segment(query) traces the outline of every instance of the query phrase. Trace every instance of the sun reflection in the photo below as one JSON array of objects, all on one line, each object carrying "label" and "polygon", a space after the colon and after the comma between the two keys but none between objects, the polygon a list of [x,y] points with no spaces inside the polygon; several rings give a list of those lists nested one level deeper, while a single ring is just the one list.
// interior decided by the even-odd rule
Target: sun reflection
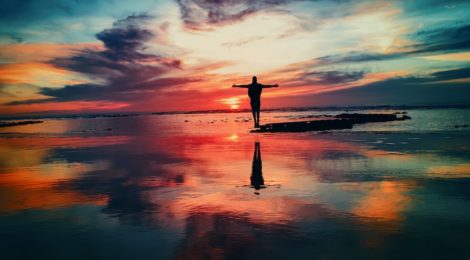
[{"label": "sun reflection", "polygon": [[228,140],[236,142],[239,140],[239,136],[237,134],[233,134],[228,137],[227,138]]}]

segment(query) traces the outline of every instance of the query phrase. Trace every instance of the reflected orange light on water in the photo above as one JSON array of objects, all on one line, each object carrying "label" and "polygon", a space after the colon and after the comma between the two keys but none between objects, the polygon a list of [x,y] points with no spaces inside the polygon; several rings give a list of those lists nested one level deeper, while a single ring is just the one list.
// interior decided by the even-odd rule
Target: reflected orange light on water
[{"label": "reflected orange light on water", "polygon": [[[2,212],[31,208],[47,208],[86,203],[113,207],[108,202],[121,195],[119,189],[106,190],[112,184],[134,192],[133,196],[156,208],[165,208],[164,212],[158,211],[150,213],[155,222],[165,221],[170,225],[176,220],[182,221],[192,217],[195,212],[212,216],[220,214],[243,219],[251,224],[260,224],[264,225],[293,223],[302,219],[316,219],[326,214],[339,216],[350,214],[365,218],[391,222],[401,222],[401,214],[412,199],[405,194],[414,186],[395,181],[369,182],[365,184],[354,184],[338,190],[338,185],[324,180],[330,176],[322,167],[334,165],[331,156],[340,161],[343,155],[347,161],[360,156],[365,156],[372,159],[387,156],[387,151],[373,151],[362,145],[316,136],[307,137],[286,135],[272,136],[252,135],[225,127],[215,126],[221,131],[215,131],[210,134],[151,135],[131,136],[81,136],[37,138],[7,138],[0,146],[2,160],[10,163],[2,169],[3,173],[0,177],[0,189],[4,189]],[[253,188],[255,142],[260,142],[260,176],[266,188],[259,190]],[[194,125],[182,121],[180,131],[189,133]],[[336,206],[336,200],[348,201],[347,209]],[[10,156],[28,157],[28,160],[18,161]],[[407,156],[388,154],[400,161]],[[204,121],[197,126],[214,126]],[[86,188],[95,190],[81,190],[83,182],[87,184]],[[80,156],[91,159],[80,161]],[[349,200],[351,196],[358,200]]]},{"label": "reflected orange light on water", "polygon": [[43,209],[70,206],[76,204],[86,204],[90,203],[98,205],[104,205],[107,200],[106,195],[98,196],[88,196],[72,190],[62,189],[57,186],[60,182],[75,178],[93,169],[92,165],[76,164],[55,164],[51,165],[44,165],[36,170],[25,168],[21,168],[0,174],[0,190],[3,192],[0,200],[0,212],[6,213],[18,210],[37,208]]},{"label": "reflected orange light on water", "polygon": [[[303,139],[263,138],[261,144],[263,175],[267,188],[259,191],[260,195],[254,195],[254,189],[250,187],[250,177],[252,173],[253,145],[250,140],[242,138],[237,134],[233,134],[223,139],[216,138],[206,139],[178,137],[178,141],[185,157],[197,163],[190,163],[176,166],[166,169],[174,174],[184,172],[184,183],[180,183],[182,187],[190,188],[190,193],[183,192],[171,199],[157,200],[159,204],[162,204],[179,219],[185,219],[194,212],[202,213],[211,215],[220,213],[247,218],[252,223],[262,224],[291,222],[300,219],[311,218],[316,215],[315,211],[310,205],[314,203],[326,203],[322,201],[312,201],[298,194],[306,196],[317,193],[323,184],[319,183],[319,178],[316,171],[309,170],[311,163],[304,158],[313,153],[320,156],[339,151],[361,154],[365,153],[363,147],[348,143],[318,138]],[[350,213],[363,217],[380,219],[388,221],[399,221],[400,212],[405,209],[409,199],[404,193],[410,188],[404,184],[392,182],[370,182],[367,187],[351,189],[347,192],[363,194],[358,204],[351,205]],[[143,183],[154,187],[166,185],[160,181],[150,180]],[[345,214],[334,206],[326,206],[324,210],[328,209],[333,214]],[[166,140],[160,140],[154,144],[159,145],[163,142],[173,142],[173,138]],[[335,189],[331,189],[325,196],[335,196]],[[233,140],[238,140],[237,146],[233,146]],[[387,196],[383,198],[379,195],[385,192]],[[290,147],[289,152],[286,152],[286,147]],[[190,147],[184,144],[197,145]],[[377,155],[373,151],[370,155]]]},{"label": "reflected orange light on water", "polygon": [[49,208],[62,207],[77,204],[90,203],[103,206],[107,200],[107,195],[90,196],[60,186],[59,184],[68,181],[78,178],[92,171],[107,169],[106,162],[98,161],[91,163],[83,163],[59,161],[47,161],[54,153],[54,149],[80,149],[125,143],[130,138],[123,136],[107,136],[103,137],[61,137],[39,138],[3,138],[0,147],[0,160],[1,164],[0,173],[0,191],[2,195],[0,201],[0,213],[33,208]]},{"label": "reflected orange light on water", "polygon": [[365,189],[366,193],[364,197],[360,199],[356,206],[352,209],[352,213],[360,217],[371,218],[380,221],[399,221],[402,216],[401,214],[411,201],[411,198],[406,193],[413,187],[410,183],[395,181],[383,181],[377,183],[375,182],[362,185],[361,189]]},{"label": "reflected orange light on water", "polygon": [[470,177],[470,164],[457,164],[455,165],[433,166],[428,169],[428,173],[431,177],[444,178],[466,178]]},{"label": "reflected orange light on water", "polygon": [[228,140],[236,142],[237,140],[238,142],[239,136],[237,134],[233,134],[228,137],[227,138]]}]

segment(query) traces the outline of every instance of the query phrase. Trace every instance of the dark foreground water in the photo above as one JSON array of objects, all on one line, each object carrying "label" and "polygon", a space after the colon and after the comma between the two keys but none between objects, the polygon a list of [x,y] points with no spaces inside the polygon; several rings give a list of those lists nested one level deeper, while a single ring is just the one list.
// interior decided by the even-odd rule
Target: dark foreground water
[{"label": "dark foreground water", "polygon": [[[361,125],[353,129],[326,133],[276,134],[249,134],[249,114],[211,114],[142,116],[122,118],[107,118],[47,120],[42,124],[2,128],[0,136],[0,259],[327,259],[470,259],[470,129],[454,125],[470,124],[470,110],[460,109],[446,110],[409,110],[412,120]],[[292,113],[265,113],[264,122],[291,120],[304,116],[329,113],[307,111]]]}]

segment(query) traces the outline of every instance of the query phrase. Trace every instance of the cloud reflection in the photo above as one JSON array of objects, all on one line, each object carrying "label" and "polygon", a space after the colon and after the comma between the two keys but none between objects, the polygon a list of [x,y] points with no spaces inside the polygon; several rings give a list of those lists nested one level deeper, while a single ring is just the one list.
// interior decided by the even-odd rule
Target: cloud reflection
[{"label": "cloud reflection", "polygon": [[[248,256],[267,257],[278,244],[294,245],[300,255],[303,250],[336,253],[326,245],[339,241],[359,241],[352,248],[384,250],[392,234],[402,233],[417,200],[416,190],[422,189],[423,182],[418,178],[427,178],[429,173],[465,172],[467,164],[458,164],[456,169],[438,167],[451,163],[435,162],[435,153],[421,155],[422,151],[413,150],[414,145],[398,146],[395,139],[404,139],[401,135],[355,134],[255,135],[246,133],[246,129],[228,127],[226,118],[211,114],[210,119],[218,122],[211,124],[208,117],[199,116],[200,122],[192,115],[178,117],[158,116],[107,119],[114,130],[76,133],[77,129],[99,128],[93,119],[76,121],[70,133],[3,138],[0,148],[0,193],[0,212],[14,215],[21,211],[55,211],[83,205],[96,207],[99,214],[123,226],[144,227],[145,232],[160,232],[166,230],[179,235],[177,257],[243,257]],[[466,194],[463,186],[457,190],[435,189],[446,194]],[[442,144],[433,138],[425,150],[430,151]],[[444,138],[450,150],[454,143]],[[128,128],[124,128],[126,120],[133,120]],[[139,133],[129,136],[120,134],[132,132]],[[373,142],[385,137],[384,142]],[[312,243],[319,245],[312,250]]]}]

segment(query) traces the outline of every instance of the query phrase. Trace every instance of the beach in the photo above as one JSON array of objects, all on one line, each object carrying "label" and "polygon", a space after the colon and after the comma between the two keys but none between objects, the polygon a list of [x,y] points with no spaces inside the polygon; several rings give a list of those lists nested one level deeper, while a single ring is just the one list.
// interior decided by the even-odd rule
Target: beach
[{"label": "beach", "polygon": [[[140,114],[110,117],[40,118],[41,123],[0,128],[0,248],[5,259],[30,258],[49,258],[76,259],[91,258],[134,259],[152,258],[163,259],[267,259],[302,259],[309,258],[332,259],[464,259],[469,257],[470,202],[470,109],[372,109],[352,111],[363,113],[397,113],[409,115],[411,120],[360,124],[350,129],[296,133],[252,133],[251,113]],[[351,111],[338,110],[272,111],[260,114],[262,124],[332,116]]]}]

